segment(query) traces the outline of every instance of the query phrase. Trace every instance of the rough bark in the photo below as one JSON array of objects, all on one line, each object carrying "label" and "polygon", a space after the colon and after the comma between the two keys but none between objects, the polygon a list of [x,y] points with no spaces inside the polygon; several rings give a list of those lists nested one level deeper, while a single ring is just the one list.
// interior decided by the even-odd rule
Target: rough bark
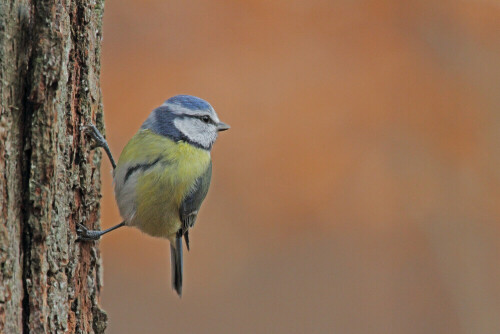
[{"label": "rough bark", "polygon": [[102,108],[99,82],[100,62],[101,24],[104,0],[0,0],[0,328],[0,333],[102,333],[106,325],[106,314],[100,309],[98,301],[102,282],[99,249],[91,243],[76,242],[75,224],[80,222],[91,228],[99,228],[100,168],[101,152],[90,150],[89,139],[80,132],[80,124],[94,122],[102,130]]}]

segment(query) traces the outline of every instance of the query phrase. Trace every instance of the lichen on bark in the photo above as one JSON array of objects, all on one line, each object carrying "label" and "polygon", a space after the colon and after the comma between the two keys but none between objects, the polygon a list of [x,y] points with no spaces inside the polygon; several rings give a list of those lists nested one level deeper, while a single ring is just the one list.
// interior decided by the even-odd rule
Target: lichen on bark
[{"label": "lichen on bark", "polygon": [[80,125],[93,121],[102,130],[102,102],[99,82],[100,72],[100,53],[103,0],[53,0],[49,1],[14,0],[0,1],[0,333],[103,333],[106,326],[106,316],[99,306],[99,295],[102,284],[100,254],[96,245],[76,242],[75,224],[81,222],[90,227],[99,228],[100,171],[101,152],[90,150],[89,141],[81,132]]}]

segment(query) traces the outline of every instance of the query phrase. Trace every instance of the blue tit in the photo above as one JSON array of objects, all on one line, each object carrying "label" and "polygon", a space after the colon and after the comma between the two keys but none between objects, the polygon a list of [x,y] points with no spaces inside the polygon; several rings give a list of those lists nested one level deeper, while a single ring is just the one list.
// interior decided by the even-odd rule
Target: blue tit
[{"label": "blue tit", "polygon": [[167,100],[159,107],[153,110],[134,137],[127,143],[116,165],[105,140],[94,125],[84,127],[86,131],[96,141],[97,145],[104,148],[114,168],[113,176],[115,196],[123,222],[109,229],[102,231],[90,231],[82,225],[78,226],[77,231],[81,240],[97,240],[102,235],[122,226],[134,226],[151,236],[165,238],[170,240],[172,281],[172,286],[180,297],[182,292],[183,268],[182,241],[183,237],[189,251],[189,229],[193,227],[202,203],[206,196],[210,185],[212,172],[211,151],[219,132],[229,129],[228,125],[220,121],[213,107],[202,99],[187,95],[177,95]]}]

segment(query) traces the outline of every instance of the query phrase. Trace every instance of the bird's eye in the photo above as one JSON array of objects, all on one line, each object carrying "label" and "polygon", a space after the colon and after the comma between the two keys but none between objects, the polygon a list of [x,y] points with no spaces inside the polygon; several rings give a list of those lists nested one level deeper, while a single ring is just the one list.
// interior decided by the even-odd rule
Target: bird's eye
[{"label": "bird's eye", "polygon": [[208,116],[202,116],[201,119],[203,122],[208,123],[210,122],[210,117]]}]

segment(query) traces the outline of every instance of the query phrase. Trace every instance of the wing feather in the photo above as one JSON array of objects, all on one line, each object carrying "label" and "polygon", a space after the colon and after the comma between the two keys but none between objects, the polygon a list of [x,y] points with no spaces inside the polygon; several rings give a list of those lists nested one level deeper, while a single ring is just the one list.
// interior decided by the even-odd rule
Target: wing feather
[{"label": "wing feather", "polygon": [[212,162],[210,161],[206,171],[197,179],[194,186],[192,190],[189,194],[182,202],[179,211],[180,219],[182,223],[182,233],[186,238],[186,242],[189,250],[188,239],[186,235],[189,228],[193,227],[196,221],[197,215],[203,201],[207,195],[211,180],[212,170]]}]

